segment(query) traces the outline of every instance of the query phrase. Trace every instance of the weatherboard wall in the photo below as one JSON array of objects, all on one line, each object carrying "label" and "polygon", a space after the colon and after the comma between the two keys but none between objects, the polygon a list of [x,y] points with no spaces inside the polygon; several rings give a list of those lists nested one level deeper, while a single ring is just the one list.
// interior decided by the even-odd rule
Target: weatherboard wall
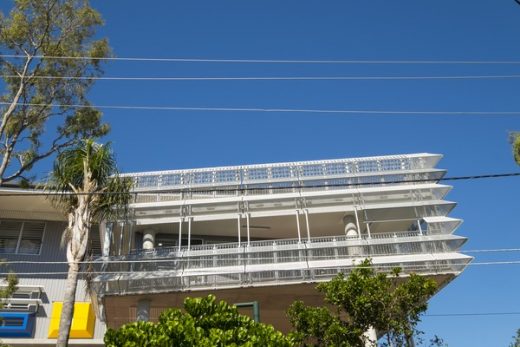
[{"label": "weatherboard wall", "polygon": [[[62,222],[58,222],[48,221],[46,224],[40,255],[1,254],[0,257],[8,262],[7,267],[1,272],[7,272],[4,270],[10,270],[14,271],[19,279],[19,285],[43,286],[42,303],[35,316],[36,317],[33,338],[39,340],[48,338],[50,319],[52,315],[52,303],[56,301],[63,301],[63,295],[66,284],[66,278],[67,264],[45,264],[45,262],[66,262],[65,250],[60,245],[61,237],[66,224]],[[82,302],[91,301],[86,292],[86,286],[85,281],[80,280],[77,287],[76,298],[76,302]],[[105,332],[105,324],[96,317],[94,333],[94,340],[98,339],[102,340]],[[21,261],[34,262],[27,264],[8,264],[13,261]],[[16,339],[10,338],[8,344],[15,345]],[[60,274],[49,274],[52,272],[60,272]]]}]

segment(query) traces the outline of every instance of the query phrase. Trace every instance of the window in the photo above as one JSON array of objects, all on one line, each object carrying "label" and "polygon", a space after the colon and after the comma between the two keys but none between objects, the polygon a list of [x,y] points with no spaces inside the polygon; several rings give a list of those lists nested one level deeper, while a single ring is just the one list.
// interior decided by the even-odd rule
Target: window
[{"label": "window", "polygon": [[12,253],[13,254],[27,254],[36,255],[40,253],[45,226],[45,222],[16,221],[2,220],[0,222],[0,254]]}]

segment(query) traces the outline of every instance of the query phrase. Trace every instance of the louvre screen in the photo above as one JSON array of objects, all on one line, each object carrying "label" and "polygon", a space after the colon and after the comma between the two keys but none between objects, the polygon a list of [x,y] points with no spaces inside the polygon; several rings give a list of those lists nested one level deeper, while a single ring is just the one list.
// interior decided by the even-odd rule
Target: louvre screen
[{"label": "louvre screen", "polygon": [[45,222],[19,221],[14,221],[2,220],[0,223],[0,253],[6,253],[27,254],[36,255],[40,253],[45,227]]}]

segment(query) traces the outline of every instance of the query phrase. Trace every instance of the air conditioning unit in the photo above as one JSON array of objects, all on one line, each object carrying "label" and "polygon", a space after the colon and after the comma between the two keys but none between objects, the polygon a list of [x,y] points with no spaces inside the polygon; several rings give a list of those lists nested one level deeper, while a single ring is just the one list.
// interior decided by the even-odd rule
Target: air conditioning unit
[{"label": "air conditioning unit", "polygon": [[19,285],[14,293],[8,298],[2,299],[0,302],[2,306],[0,311],[19,312],[23,312],[36,313],[40,305],[42,304],[41,297],[43,290],[43,286],[33,286]]}]

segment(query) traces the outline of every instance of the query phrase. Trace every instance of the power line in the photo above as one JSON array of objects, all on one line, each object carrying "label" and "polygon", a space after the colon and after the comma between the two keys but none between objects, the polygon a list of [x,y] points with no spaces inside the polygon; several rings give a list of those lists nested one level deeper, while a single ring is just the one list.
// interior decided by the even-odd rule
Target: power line
[{"label": "power line", "polygon": [[500,252],[520,252],[520,248],[505,248],[501,249],[485,249],[467,250],[461,250],[461,252],[468,253],[481,253]]},{"label": "power line", "polygon": [[[100,259],[75,262],[71,262],[77,264],[126,264],[169,263],[173,262],[182,263],[190,263],[195,261],[199,257],[210,258],[219,254],[204,255],[188,254],[199,250],[190,250],[184,249],[182,252],[185,256],[177,257],[164,257],[157,259],[152,259],[130,260],[125,259],[117,260]],[[412,268],[432,268],[434,271],[437,267],[458,265],[471,266],[520,265],[520,260],[513,260],[511,261],[473,262],[466,264],[421,264],[404,264],[400,265],[390,264],[377,264],[369,266],[354,265],[340,266],[342,268],[394,268],[398,267],[403,269]],[[64,261],[2,261],[1,265],[32,265],[36,264],[43,265],[64,265],[70,262]],[[265,260],[265,257],[248,257],[238,261],[240,267],[249,261]],[[113,271],[113,273],[131,273],[140,271],[131,270],[133,271]],[[236,255],[248,255],[245,253],[237,252]],[[24,272],[15,272],[18,274],[33,274]],[[154,251],[152,250],[146,255],[153,255]],[[50,272],[48,273],[61,274],[64,272]],[[412,254],[396,254],[399,255],[414,255]],[[330,257],[324,256],[320,257],[329,259]],[[319,257],[313,256],[312,258],[320,259]],[[141,272],[151,271],[146,269]],[[461,250],[454,253],[464,252]]]},{"label": "power line", "polygon": [[429,317],[454,317],[475,316],[489,316],[510,315],[520,315],[520,312],[483,312],[479,313],[454,313],[432,314],[425,314],[422,316]]},{"label": "power line", "polygon": [[[430,314],[422,314],[421,317],[453,317],[476,316],[491,316],[514,315],[520,315],[520,312],[516,312],[490,312],[468,313],[452,313]],[[111,319],[124,320],[134,321],[137,318],[129,315],[127,316],[116,316],[110,315]],[[164,308],[165,311],[169,308]]]},{"label": "power line", "polygon": [[[516,65],[520,64],[520,60],[366,60],[362,59],[346,60],[325,60],[263,59],[226,59],[204,58],[190,58],[174,57],[170,58],[150,57],[99,57],[77,56],[51,56],[37,55],[32,58],[41,59],[70,60],[91,60],[114,61],[156,62],[177,62],[200,63],[228,63],[251,64],[356,64],[409,65],[419,65],[423,64],[428,65],[433,65],[437,64],[442,65]],[[7,54],[1,54],[0,58],[28,58],[24,55]]]},{"label": "power line", "polygon": [[[238,76],[218,76],[214,77],[208,76],[195,77],[191,76],[183,77],[179,76],[167,77],[153,77],[149,76],[141,77],[111,76],[113,77],[83,76],[54,76],[46,75],[29,77],[32,79],[63,80],[87,80],[122,81],[311,81],[344,80],[470,80],[493,79],[519,79],[520,75],[514,74],[507,75],[456,75],[434,76],[246,76],[242,77]],[[21,76],[15,75],[3,75],[2,78],[22,78]]]},{"label": "power line", "polygon": [[[324,114],[370,115],[448,115],[459,116],[470,115],[485,116],[516,116],[520,115],[520,111],[424,111],[420,110],[414,111],[400,111],[378,110],[355,110],[321,109],[305,109],[283,108],[255,108],[217,107],[194,107],[172,106],[142,106],[120,105],[93,105],[71,104],[28,103],[17,103],[18,106],[53,107],[90,108],[113,110],[131,110],[166,111],[190,111],[213,112],[236,112],[275,113],[301,113]],[[12,103],[6,102],[0,102],[0,105],[9,105]]]},{"label": "power line", "polygon": [[[355,265],[345,266],[339,266],[342,269],[358,269],[362,268],[373,269],[376,271],[379,269],[390,269],[399,268],[403,270],[409,269],[409,272],[412,273],[416,270],[425,269],[433,271],[431,272],[443,273],[443,265],[421,264],[408,265],[404,264],[400,265],[388,264],[376,264],[378,265],[366,266]],[[85,275],[108,274],[114,275],[129,274],[150,274],[154,270],[146,269],[140,270],[130,269],[125,271],[121,270],[117,271],[77,271],[78,275]],[[120,264],[157,263],[170,262],[185,263],[195,261],[192,259],[179,259],[173,258],[171,259],[140,260],[124,261],[108,261],[107,264],[119,263]],[[475,263],[445,265],[449,267],[453,265],[466,266],[492,266],[515,265],[520,265],[520,260],[516,260],[518,261]],[[28,272],[22,272],[16,271],[16,275],[67,275],[68,271]],[[241,267],[244,266],[244,262],[248,260],[265,260],[265,258],[247,258],[243,263],[236,265]],[[330,266],[332,267],[321,267],[311,268],[314,270],[334,268],[338,268],[338,266]],[[0,276],[6,276],[13,273],[11,272],[2,272]],[[102,262],[94,263],[95,264],[103,264]]]},{"label": "power line", "polygon": [[[160,191],[156,190],[143,190],[130,192],[131,195],[150,194],[158,195],[189,192],[193,193],[226,192],[266,191],[276,190],[297,189],[309,189],[331,187],[351,187],[394,184],[409,183],[422,183],[436,181],[447,181],[470,180],[493,178],[498,178],[515,177],[520,176],[520,172],[512,173],[490,174],[483,175],[458,176],[435,178],[404,180],[383,181],[371,182],[345,183],[327,184],[284,186],[262,187],[256,187],[224,188],[205,188],[202,190],[198,190],[197,187],[190,187],[175,189],[165,189]],[[0,197],[25,196],[50,196],[73,195],[94,195],[117,194],[125,194],[127,193],[105,191],[101,192],[83,193],[68,192],[42,191],[27,190],[27,192],[0,193]],[[250,184],[259,184],[254,182]],[[355,175],[353,179],[357,178]]]}]

